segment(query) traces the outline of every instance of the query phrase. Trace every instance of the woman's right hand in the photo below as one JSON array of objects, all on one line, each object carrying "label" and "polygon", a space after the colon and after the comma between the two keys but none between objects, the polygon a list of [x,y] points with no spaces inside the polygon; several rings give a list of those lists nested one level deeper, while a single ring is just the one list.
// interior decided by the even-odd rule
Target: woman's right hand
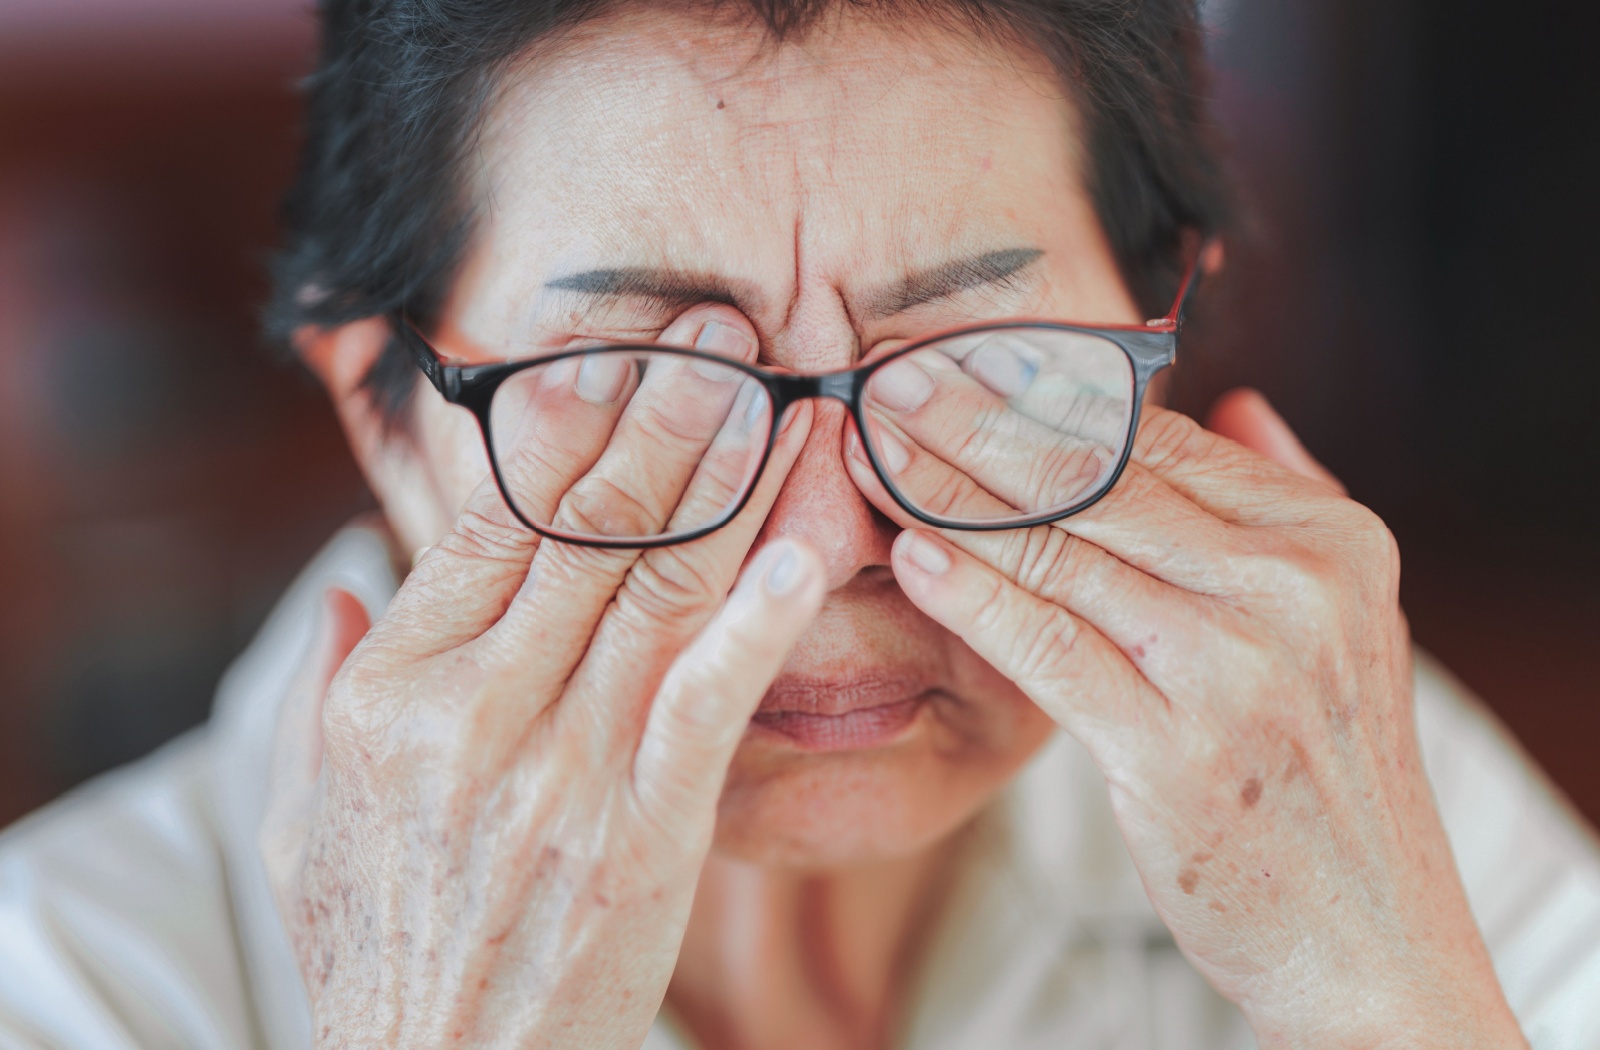
[{"label": "woman's right hand", "polygon": [[[422,556],[382,618],[370,628],[353,597],[331,591],[317,646],[282,717],[262,852],[309,992],[317,1046],[487,1046],[638,1047],[655,1017],[674,967],[701,868],[711,843],[722,781],[750,717],[824,597],[824,573],[817,554],[790,540],[773,541],[739,574],[753,541],[809,430],[810,408],[798,405],[745,512],[721,530],[694,543],[644,552],[586,548],[545,541],[515,521],[490,480],[476,490],[450,533]],[[653,457],[618,456],[591,469],[665,519],[671,508],[650,504],[662,480]],[[662,337],[692,345],[705,320],[732,312],[716,307],[684,315]],[[632,403],[621,414],[693,411],[695,399],[672,396]],[[671,419],[637,418],[612,441],[642,441]],[[552,500],[573,498],[573,480],[547,471]]]}]

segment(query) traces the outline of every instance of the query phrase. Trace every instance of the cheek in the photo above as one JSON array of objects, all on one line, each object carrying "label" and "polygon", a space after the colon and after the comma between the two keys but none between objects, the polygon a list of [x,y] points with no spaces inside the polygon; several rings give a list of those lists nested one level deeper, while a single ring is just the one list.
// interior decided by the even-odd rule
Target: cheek
[{"label": "cheek", "polygon": [[388,439],[381,467],[372,477],[392,529],[405,550],[415,550],[436,543],[452,526],[468,496],[489,474],[488,457],[474,417],[466,411],[443,402],[430,388],[419,391],[406,427],[398,430]]},{"label": "cheek", "polygon": [[432,397],[418,406],[417,442],[430,501],[448,528],[474,489],[490,476],[490,465],[482,434],[474,417],[468,412]]},{"label": "cheek", "polygon": [[1049,717],[994,671],[967,651],[953,657],[962,699],[935,703],[922,713],[929,721],[914,738],[880,750],[816,755],[746,747],[735,757],[719,809],[715,848],[720,854],[749,862],[804,869],[837,867],[908,855],[927,848],[956,831],[1000,793],[1055,730]]}]

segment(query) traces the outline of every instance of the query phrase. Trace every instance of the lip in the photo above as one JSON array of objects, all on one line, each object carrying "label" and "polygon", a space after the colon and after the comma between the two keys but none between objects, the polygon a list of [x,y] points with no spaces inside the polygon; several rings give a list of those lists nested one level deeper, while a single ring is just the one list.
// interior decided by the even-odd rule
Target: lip
[{"label": "lip", "polygon": [[828,677],[788,675],[775,682],[750,722],[753,732],[779,737],[805,751],[859,750],[885,746],[905,734],[932,696],[932,686],[923,676],[909,673],[875,673],[863,675]]}]

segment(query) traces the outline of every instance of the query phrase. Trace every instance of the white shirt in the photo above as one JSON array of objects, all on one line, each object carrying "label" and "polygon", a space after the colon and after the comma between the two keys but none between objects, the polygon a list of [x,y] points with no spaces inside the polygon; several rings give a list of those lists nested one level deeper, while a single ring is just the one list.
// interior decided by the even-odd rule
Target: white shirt
[{"label": "white shirt", "polygon": [[[376,617],[397,588],[381,533],[356,527],[340,533],[291,588],[254,643],[224,678],[212,722],[133,765],[99,778],[0,834],[0,1048],[269,1048],[309,1046],[308,1004],[255,847],[277,706],[310,639],[320,594],[334,582],[356,594]],[[1103,780],[1077,744],[1059,733],[982,819],[956,894],[940,921],[900,1045],[917,1050],[1065,1048],[1228,1050],[1256,1045],[1238,1010],[1215,994],[1182,957],[1148,903],[1112,817]],[[1438,668],[1419,658],[1416,699],[1425,760],[1470,900],[1512,1007],[1537,1050],[1600,1050],[1600,847],[1495,722]],[[690,1044],[663,1015],[645,1043],[649,1050],[687,1050]]]}]

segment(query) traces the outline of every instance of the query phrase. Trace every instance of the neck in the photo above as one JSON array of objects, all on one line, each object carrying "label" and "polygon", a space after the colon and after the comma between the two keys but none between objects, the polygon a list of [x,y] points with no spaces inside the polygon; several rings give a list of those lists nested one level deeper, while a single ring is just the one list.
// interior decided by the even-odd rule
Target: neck
[{"label": "neck", "polygon": [[913,856],[826,872],[795,872],[739,862],[713,854],[704,869],[668,997],[671,1010],[705,1050],[783,1050],[826,1047],[841,1050],[880,1050],[891,1042],[915,977],[915,965],[953,874],[959,834]]}]

